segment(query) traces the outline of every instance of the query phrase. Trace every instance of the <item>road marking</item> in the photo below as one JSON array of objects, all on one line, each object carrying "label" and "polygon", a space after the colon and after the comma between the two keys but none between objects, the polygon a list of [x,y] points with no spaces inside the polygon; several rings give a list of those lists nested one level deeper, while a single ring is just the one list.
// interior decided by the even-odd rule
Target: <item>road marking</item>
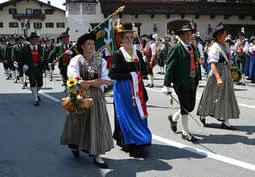
[{"label": "road marking", "polygon": [[236,166],[247,169],[253,171],[255,171],[255,165],[251,164],[238,160],[221,155],[210,152],[194,147],[176,142],[159,136],[153,134],[152,137],[155,140],[168,145],[176,147],[180,149],[204,156],[215,160],[219,161]]},{"label": "road marking", "polygon": [[[255,165],[251,164],[238,160],[224,156],[207,151],[191,146],[187,145],[174,141],[161,137],[157,135],[153,134],[152,136],[153,140],[155,140],[157,141],[165,144],[171,146],[187,151],[203,156],[219,161],[236,166],[253,171],[255,171]],[[60,101],[59,99],[49,95],[49,94],[42,92],[39,93],[47,98],[51,99],[51,100],[59,103]]]},{"label": "road marking", "polygon": [[243,107],[252,108],[250,109],[255,109],[255,106],[248,105],[239,103],[238,105]]},{"label": "road marking", "polygon": [[[255,109],[255,106],[251,105],[247,105],[242,103],[238,103],[239,106],[248,108]],[[164,94],[163,93],[161,90],[157,89],[149,88],[145,88],[148,90],[160,93]],[[197,100],[200,100],[198,97]]]},{"label": "road marking", "polygon": [[43,92],[39,92],[39,94],[43,95],[43,96],[52,100],[53,101],[60,103],[62,101],[48,94]]}]

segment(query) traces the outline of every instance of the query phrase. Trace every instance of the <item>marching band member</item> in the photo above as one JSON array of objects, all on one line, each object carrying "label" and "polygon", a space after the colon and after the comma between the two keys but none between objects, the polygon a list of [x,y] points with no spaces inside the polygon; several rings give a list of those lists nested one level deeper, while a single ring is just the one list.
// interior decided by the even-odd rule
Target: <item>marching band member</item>
[{"label": "marching band member", "polygon": [[16,76],[15,83],[17,83],[17,80],[21,80],[22,88],[25,88],[25,85],[23,75],[23,67],[24,61],[21,60],[21,54],[23,46],[24,46],[23,41],[24,40],[22,36],[20,36],[15,40],[17,40],[17,44],[13,46],[13,54],[12,59],[14,64],[15,70],[17,70]]},{"label": "marching band member", "polygon": [[71,45],[69,41],[69,36],[68,32],[69,28],[67,28],[67,30],[65,32],[61,33],[60,38],[61,42],[57,44],[56,45],[49,55],[48,60],[48,65],[51,65],[56,58],[60,56],[62,56],[59,60],[59,64],[58,66],[60,70],[60,74],[62,75],[62,81],[63,81],[62,85],[65,86],[68,78],[67,73],[67,67],[72,57],[74,57],[77,53],[74,48],[71,49],[72,46]]},{"label": "marching band member", "polygon": [[12,78],[12,73],[15,69],[13,65],[12,58],[13,52],[12,48],[15,44],[15,40],[14,36],[12,36],[8,39],[11,40],[4,46],[3,51],[3,63],[6,76],[6,80],[8,80]]},{"label": "marching band member", "polygon": [[238,40],[237,41],[234,46],[234,50],[236,55],[235,56],[237,67],[240,69],[242,76],[241,82],[238,83],[238,85],[245,85],[245,56],[248,52],[249,45],[247,41],[246,42],[244,32],[240,32],[240,35]]},{"label": "marching band member", "polygon": [[21,60],[25,62],[23,68],[27,73],[29,77],[30,86],[34,100],[33,101],[34,106],[38,106],[41,100],[38,94],[39,91],[43,84],[43,68],[45,60],[44,55],[45,57],[43,49],[39,44],[38,46],[38,41],[39,37],[36,32],[32,32],[29,38],[30,44],[26,45],[22,48],[21,56]]}]

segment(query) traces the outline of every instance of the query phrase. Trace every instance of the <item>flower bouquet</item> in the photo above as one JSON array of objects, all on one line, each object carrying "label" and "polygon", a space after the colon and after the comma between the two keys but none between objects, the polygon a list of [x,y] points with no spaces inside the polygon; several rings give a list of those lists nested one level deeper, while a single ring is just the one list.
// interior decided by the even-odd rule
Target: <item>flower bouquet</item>
[{"label": "flower bouquet", "polygon": [[73,78],[69,78],[67,81],[68,92],[68,96],[64,98],[62,98],[62,104],[65,109],[71,113],[80,114],[85,112],[91,108],[93,104],[93,99],[89,98],[87,98],[86,91],[87,90],[89,86],[86,86],[85,82],[83,81],[81,77],[77,77]]},{"label": "flower bouquet", "polygon": [[232,74],[232,78],[234,82],[239,82],[241,79],[241,73],[239,69],[235,66],[232,66],[231,70]]}]

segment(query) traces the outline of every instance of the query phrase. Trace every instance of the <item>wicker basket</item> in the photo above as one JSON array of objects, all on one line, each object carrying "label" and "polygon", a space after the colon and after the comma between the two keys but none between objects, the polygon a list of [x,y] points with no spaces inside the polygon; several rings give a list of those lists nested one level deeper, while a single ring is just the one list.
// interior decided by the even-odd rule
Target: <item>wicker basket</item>
[{"label": "wicker basket", "polygon": [[[68,112],[73,113],[80,114],[84,112],[85,111],[77,110],[76,109],[73,105],[72,106],[71,99],[70,97],[64,97],[66,98],[62,98],[61,103],[62,101],[62,105]],[[81,108],[85,109],[83,110],[87,109],[90,109],[93,105],[93,99],[91,98],[83,98],[82,101]]]}]

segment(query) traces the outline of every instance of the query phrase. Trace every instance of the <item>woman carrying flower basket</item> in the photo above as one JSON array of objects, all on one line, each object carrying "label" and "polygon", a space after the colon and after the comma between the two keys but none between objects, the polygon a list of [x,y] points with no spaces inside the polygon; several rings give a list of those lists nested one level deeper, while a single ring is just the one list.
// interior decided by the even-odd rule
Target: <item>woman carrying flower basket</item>
[{"label": "woman carrying flower basket", "polygon": [[151,140],[152,136],[150,131],[148,127],[147,117],[148,115],[146,107],[146,102],[148,99],[146,91],[142,80],[142,76],[146,75],[146,71],[144,62],[141,53],[133,48],[133,42],[134,34],[132,28],[132,24],[125,24],[119,29],[122,47],[114,53],[112,59],[110,67],[110,77],[115,80],[113,88],[114,101],[115,119],[115,125],[114,138],[117,142],[117,144],[123,148],[123,150],[130,153],[130,156],[137,158],[144,157],[145,153],[144,146],[151,144]]},{"label": "woman carrying flower basket", "polygon": [[[112,149],[114,145],[113,144],[112,135],[105,99],[103,93],[103,89],[104,85],[109,84],[108,70],[106,68],[106,62],[102,58],[95,56],[95,42],[96,38],[94,34],[85,34],[78,38],[77,43],[77,48],[80,54],[71,59],[67,72],[69,79],[67,83],[69,90],[70,103],[73,107],[74,110],[70,110],[67,116],[63,131],[61,137],[61,144],[66,145],[71,149],[75,157],[79,157],[79,151],[83,151],[94,157],[94,163],[98,165],[101,169],[109,167],[99,155],[104,153]],[[91,98],[93,100],[93,104],[91,107]],[[84,100],[86,100],[84,105]]]},{"label": "woman carrying flower basket", "polygon": [[225,27],[221,23],[217,25],[213,36],[215,40],[211,47],[209,49],[208,58],[208,62],[211,66],[211,71],[209,75],[208,80],[199,104],[197,113],[200,117],[200,121],[202,122],[204,126],[207,126],[205,116],[211,116],[222,122],[221,124],[221,128],[226,129],[235,130],[235,127],[230,125],[229,119],[239,119],[240,112],[235,95],[234,90],[231,72],[231,67],[232,65],[229,59],[229,54],[228,49],[225,44],[226,32]]}]

